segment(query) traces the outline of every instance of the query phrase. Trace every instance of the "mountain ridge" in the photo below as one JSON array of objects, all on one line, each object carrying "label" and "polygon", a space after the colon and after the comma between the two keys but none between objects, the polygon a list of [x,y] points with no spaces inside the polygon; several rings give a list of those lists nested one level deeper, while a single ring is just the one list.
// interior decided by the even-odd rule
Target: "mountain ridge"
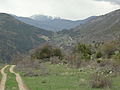
[{"label": "mountain ridge", "polygon": [[58,18],[54,18],[50,16],[47,16],[41,15],[34,17],[33,15],[30,19],[30,17],[20,17],[13,15],[15,18],[27,24],[29,24],[36,27],[45,29],[51,31],[56,31],[54,32],[59,31],[60,31],[64,29],[70,29],[75,27],[88,21],[91,19],[95,18],[97,16],[93,16],[88,18],[84,20],[78,20],[74,21],[65,19]]}]

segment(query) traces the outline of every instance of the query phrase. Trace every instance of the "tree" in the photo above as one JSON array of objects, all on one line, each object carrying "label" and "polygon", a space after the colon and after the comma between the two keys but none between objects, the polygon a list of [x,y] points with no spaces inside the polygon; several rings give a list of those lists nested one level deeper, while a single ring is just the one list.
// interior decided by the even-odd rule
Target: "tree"
[{"label": "tree", "polygon": [[34,53],[32,53],[31,57],[34,59],[43,59],[52,57],[56,56],[60,58],[61,59],[63,55],[62,56],[62,52],[59,48],[55,48],[50,45],[44,45],[43,47],[36,49]]},{"label": "tree", "polygon": [[81,59],[90,59],[92,54],[91,46],[90,45],[82,44],[79,43],[75,48],[74,51],[74,53],[79,53],[81,55]]}]

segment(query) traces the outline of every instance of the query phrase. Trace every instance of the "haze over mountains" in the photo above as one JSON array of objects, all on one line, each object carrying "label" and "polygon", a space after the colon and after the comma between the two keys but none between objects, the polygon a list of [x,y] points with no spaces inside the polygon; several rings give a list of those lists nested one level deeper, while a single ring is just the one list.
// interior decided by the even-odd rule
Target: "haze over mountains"
[{"label": "haze over mountains", "polygon": [[64,29],[70,29],[75,27],[86,22],[87,22],[92,19],[96,17],[94,16],[90,17],[84,20],[78,20],[74,21],[65,19],[61,19],[60,17],[54,17],[42,15],[34,15],[30,17],[19,17],[14,15],[15,18],[25,23],[32,25],[36,27],[45,29],[51,31],[56,31],[54,32],[59,31],[60,31]]},{"label": "haze over mountains", "polygon": [[[27,18],[14,16],[14,17],[8,14],[2,13],[0,13],[0,56],[2,60],[7,60],[11,58],[11,56],[15,54],[16,53],[23,53],[27,52],[35,47],[40,45],[49,41],[51,43],[60,47],[64,47],[63,48],[67,46],[71,47],[73,45],[79,42],[84,43],[103,42],[115,39],[119,37],[120,33],[120,10],[115,10],[117,11],[114,11],[105,15],[94,17],[89,18],[81,21],[82,20],[74,21],[57,18],[55,18],[44,16],[32,16],[31,18]],[[39,26],[41,24],[48,26],[47,25],[49,24],[47,22],[51,23],[52,26],[54,26],[54,31],[56,31],[59,29],[55,29],[57,25],[60,26],[60,27],[62,31],[57,32],[55,33],[51,31],[48,31],[44,29],[40,29],[43,27]],[[70,25],[72,26],[68,28],[72,28],[73,29],[66,30],[62,30],[63,26],[67,27]],[[76,27],[73,25],[78,25],[74,23],[78,23],[79,21],[79,25]],[[30,23],[35,24],[35,25],[28,24]],[[46,27],[50,30],[52,30],[48,27]],[[35,27],[36,24],[37,26]]]}]

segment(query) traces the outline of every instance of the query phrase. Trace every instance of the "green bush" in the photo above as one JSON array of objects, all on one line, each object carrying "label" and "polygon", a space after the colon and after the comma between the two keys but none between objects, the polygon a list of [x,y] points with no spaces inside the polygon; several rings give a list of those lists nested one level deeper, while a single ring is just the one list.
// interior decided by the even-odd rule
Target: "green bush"
[{"label": "green bush", "polygon": [[75,47],[74,52],[75,53],[79,53],[81,55],[81,59],[91,59],[92,52],[91,47],[90,45],[83,44],[79,44]]},{"label": "green bush", "polygon": [[101,58],[102,57],[102,53],[101,52],[97,52],[96,54],[96,58]]},{"label": "green bush", "polygon": [[63,56],[61,50],[58,48],[54,48],[53,51],[53,56],[58,56],[56,57],[62,58]]},{"label": "green bush", "polygon": [[53,48],[53,47],[49,45],[46,45],[36,50],[35,51],[31,56],[33,59],[44,59],[56,56],[60,58],[62,58],[62,51],[58,48]]},{"label": "green bush", "polygon": [[100,58],[96,60],[98,64],[99,63],[100,63],[104,61],[105,60],[103,60]]}]

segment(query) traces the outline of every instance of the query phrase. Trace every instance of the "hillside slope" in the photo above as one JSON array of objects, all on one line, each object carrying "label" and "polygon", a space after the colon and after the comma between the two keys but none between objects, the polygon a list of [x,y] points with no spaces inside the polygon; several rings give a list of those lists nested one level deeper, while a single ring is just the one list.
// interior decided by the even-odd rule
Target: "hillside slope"
[{"label": "hillside slope", "polygon": [[115,10],[117,11],[114,11],[105,15],[99,16],[93,19],[88,22],[70,30],[64,30],[58,33],[58,35],[61,35],[62,37],[63,38],[66,34],[70,39],[71,37],[71,41],[73,41],[87,43],[91,43],[93,42],[104,41],[102,42],[112,40],[119,37],[120,33],[120,10]]},{"label": "hillside slope", "polygon": [[36,46],[41,44],[47,41],[44,37],[51,38],[51,37],[53,33],[49,31],[48,31],[38,28],[35,27],[24,23],[16,19],[10,15],[9,14],[1,13],[0,14],[0,56],[1,60],[8,61],[6,60],[10,60],[10,58],[14,55],[12,54],[19,53],[17,52],[23,53],[31,49]]}]

